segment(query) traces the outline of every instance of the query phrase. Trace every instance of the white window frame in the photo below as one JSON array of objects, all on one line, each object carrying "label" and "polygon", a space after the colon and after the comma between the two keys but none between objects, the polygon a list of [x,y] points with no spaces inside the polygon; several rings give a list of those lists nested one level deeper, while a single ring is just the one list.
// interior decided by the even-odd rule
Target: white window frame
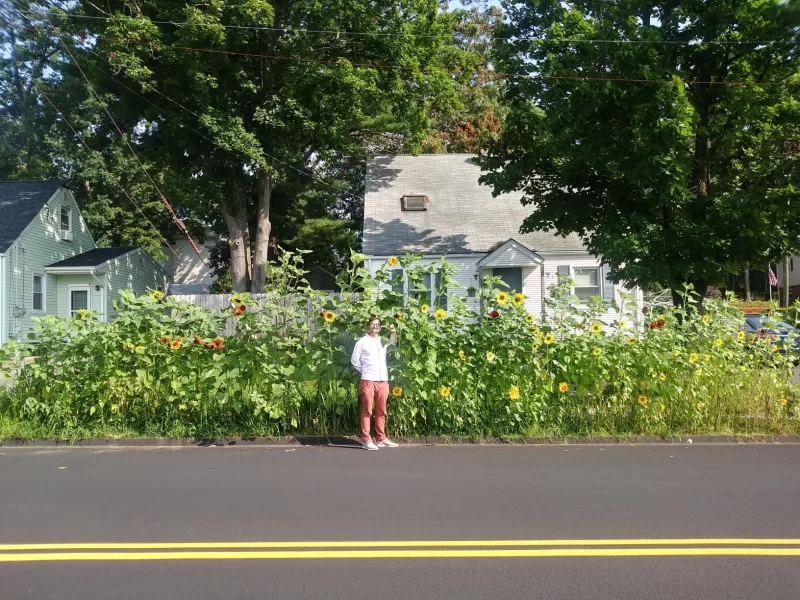
[{"label": "white window frame", "polygon": [[68,317],[71,318],[80,309],[72,311],[72,292],[77,291],[86,291],[87,295],[87,310],[92,310],[91,291],[91,285],[87,284],[68,285],[67,290],[67,307]]},{"label": "white window frame", "polygon": [[[45,313],[47,309],[46,306],[46,275],[39,273],[32,273],[32,284],[31,288],[32,292],[32,311],[36,313]],[[41,291],[42,301],[40,309],[35,308],[35,281],[36,277],[41,278]]]},{"label": "white window frame", "polygon": [[[570,276],[573,282],[575,282],[575,273],[579,270],[594,270],[597,274],[597,286],[573,286],[571,293],[587,303],[595,295],[602,297],[603,295],[602,268],[599,266],[580,266],[578,267],[570,266]],[[577,289],[593,289],[597,288],[597,293],[585,298],[579,296],[576,292]]]},{"label": "white window frame", "polygon": [[[60,231],[64,231],[73,232],[73,214],[72,207],[66,205],[62,205],[59,214],[59,223]],[[65,230],[63,227],[63,213],[65,209],[67,211],[68,223],[68,229]]]}]

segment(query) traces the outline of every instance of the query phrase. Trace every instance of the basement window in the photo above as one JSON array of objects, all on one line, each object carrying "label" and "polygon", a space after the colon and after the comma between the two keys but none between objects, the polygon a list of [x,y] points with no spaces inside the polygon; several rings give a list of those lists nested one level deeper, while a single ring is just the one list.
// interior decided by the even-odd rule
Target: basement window
[{"label": "basement window", "polygon": [[404,195],[401,200],[401,206],[403,211],[427,211],[427,205],[428,197],[424,195]]}]

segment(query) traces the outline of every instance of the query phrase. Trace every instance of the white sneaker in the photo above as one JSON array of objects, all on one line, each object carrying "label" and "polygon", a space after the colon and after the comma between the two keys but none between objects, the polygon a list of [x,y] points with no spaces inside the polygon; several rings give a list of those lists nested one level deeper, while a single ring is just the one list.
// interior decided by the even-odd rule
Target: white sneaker
[{"label": "white sneaker", "polygon": [[371,450],[376,451],[379,449],[372,440],[370,440],[366,442],[361,441],[363,445],[366,450]]},{"label": "white sneaker", "polygon": [[377,447],[380,448],[394,448],[399,446],[400,445],[392,441],[387,438],[382,441],[377,442]]}]

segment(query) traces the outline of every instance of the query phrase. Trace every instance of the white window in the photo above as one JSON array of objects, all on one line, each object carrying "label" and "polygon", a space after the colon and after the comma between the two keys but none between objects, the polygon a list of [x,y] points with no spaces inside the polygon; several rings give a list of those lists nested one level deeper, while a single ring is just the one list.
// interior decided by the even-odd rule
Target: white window
[{"label": "white window", "polygon": [[44,297],[45,295],[45,279],[43,275],[37,274],[33,274],[33,283],[32,287],[33,291],[33,311],[40,312],[45,311]]},{"label": "white window", "polygon": [[61,222],[61,231],[72,232],[72,212],[71,208],[66,206],[62,206],[60,218]]},{"label": "white window", "polygon": [[581,299],[589,299],[594,296],[601,296],[600,277],[600,267],[590,267],[588,268],[580,267],[574,268],[572,278],[575,283],[574,294]]},{"label": "white window", "polygon": [[74,316],[81,310],[90,310],[89,292],[90,294],[89,286],[70,286],[69,291],[69,308],[70,316]]}]

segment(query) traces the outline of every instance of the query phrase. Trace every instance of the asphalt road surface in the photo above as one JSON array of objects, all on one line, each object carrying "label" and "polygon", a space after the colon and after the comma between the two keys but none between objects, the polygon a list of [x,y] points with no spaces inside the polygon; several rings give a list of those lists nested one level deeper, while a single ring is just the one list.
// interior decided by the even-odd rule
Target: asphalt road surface
[{"label": "asphalt road surface", "polygon": [[0,600],[60,598],[109,599],[426,599],[516,598],[537,599],[800,599],[800,445],[660,445],[656,446],[418,447],[367,452],[342,448],[20,449],[0,447]]}]

